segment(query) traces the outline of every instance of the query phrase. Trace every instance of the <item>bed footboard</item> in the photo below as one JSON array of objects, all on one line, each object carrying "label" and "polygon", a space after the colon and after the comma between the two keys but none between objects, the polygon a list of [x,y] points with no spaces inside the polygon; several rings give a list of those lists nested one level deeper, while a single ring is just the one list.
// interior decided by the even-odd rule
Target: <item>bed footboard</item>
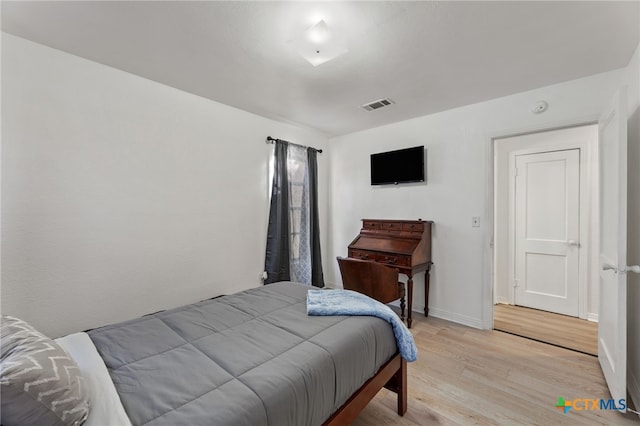
[{"label": "bed footboard", "polygon": [[407,363],[398,353],[395,356],[380,368],[376,375],[363,384],[363,386],[351,396],[348,401],[326,421],[322,426],[330,426],[347,425],[351,423],[366,406],[382,387],[384,387],[397,393],[397,411],[400,416],[404,415],[407,410]]}]

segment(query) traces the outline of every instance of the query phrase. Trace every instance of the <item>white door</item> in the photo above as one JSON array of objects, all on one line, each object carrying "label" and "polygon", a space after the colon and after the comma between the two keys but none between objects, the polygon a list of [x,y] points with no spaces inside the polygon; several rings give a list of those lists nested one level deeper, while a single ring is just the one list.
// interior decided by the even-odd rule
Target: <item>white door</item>
[{"label": "white door", "polygon": [[515,156],[515,204],[515,304],[577,317],[579,313],[580,245],[580,149],[572,149]]},{"label": "white door", "polygon": [[598,357],[612,397],[616,401],[626,397],[626,297],[627,293],[626,266],[627,160],[627,137],[626,88],[622,88],[617,94],[609,108],[604,113],[599,121],[600,179],[600,300],[598,332]]}]

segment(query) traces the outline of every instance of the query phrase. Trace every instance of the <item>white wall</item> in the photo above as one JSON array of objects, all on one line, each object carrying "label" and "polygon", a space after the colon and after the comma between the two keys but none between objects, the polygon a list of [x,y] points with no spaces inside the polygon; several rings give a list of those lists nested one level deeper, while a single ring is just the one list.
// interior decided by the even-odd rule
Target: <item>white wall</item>
[{"label": "white wall", "polygon": [[[326,149],[327,138],[315,132],[266,119],[126,73],[3,33],[2,46],[2,313],[24,318],[49,335],[56,336],[259,285],[258,275],[263,269],[267,219],[267,166],[271,146],[263,142],[268,135]],[[320,205],[327,206],[328,157],[319,155]],[[321,232],[327,234],[326,209],[321,209]]]},{"label": "white wall", "polygon": [[[491,268],[490,243],[491,207],[488,202],[492,178],[491,138],[594,121],[617,88],[625,80],[626,70],[622,69],[510,96],[331,139],[331,235],[329,256],[346,255],[348,244],[359,231],[361,218],[429,219],[434,221],[433,246],[434,266],[431,273],[430,314],[478,327],[489,326],[490,313],[484,309],[491,296],[487,291]],[[427,151],[427,184],[375,187],[369,185],[369,154],[377,152],[424,144]],[[413,309],[419,312],[423,307],[423,280],[421,276],[416,281]],[[535,115],[530,112],[531,104],[542,99],[549,103],[549,110],[543,114]],[[328,278],[339,283],[340,277],[334,261]],[[481,228],[471,228],[471,216],[481,216]]]},{"label": "white wall", "polygon": [[[640,114],[640,43],[628,67],[628,101],[629,110],[628,133],[628,243],[627,262],[631,265],[640,265],[640,166]],[[628,297],[627,301],[628,331],[628,372],[630,393],[636,407],[640,407],[640,275],[628,272]]]}]

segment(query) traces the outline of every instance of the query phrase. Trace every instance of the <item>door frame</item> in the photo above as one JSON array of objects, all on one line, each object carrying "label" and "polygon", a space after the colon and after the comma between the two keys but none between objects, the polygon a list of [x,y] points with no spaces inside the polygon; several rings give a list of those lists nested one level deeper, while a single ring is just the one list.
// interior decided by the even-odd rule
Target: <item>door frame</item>
[{"label": "door frame", "polygon": [[[501,244],[497,241],[498,223],[500,219],[498,214],[499,210],[496,205],[498,191],[496,173],[498,173],[496,140],[576,127],[598,125],[598,117],[594,116],[571,122],[566,122],[562,124],[553,124],[497,133],[487,139],[486,161],[488,165],[486,174],[485,209],[486,217],[490,218],[485,235],[486,247],[483,254],[483,260],[488,269],[484,277],[483,306],[483,316],[482,327],[489,330],[493,329],[494,319],[493,306],[497,300],[496,286],[500,271],[505,260],[500,257],[500,250],[496,250],[496,244]],[[591,174],[588,179],[592,182],[597,182],[598,177],[597,173],[598,151],[596,138],[595,145],[589,148],[589,164],[596,166],[590,170]],[[590,235],[589,243],[592,249],[598,246],[598,233],[596,228],[594,233]],[[588,275],[591,280],[594,271],[599,267],[589,260]],[[598,205],[597,196],[590,199],[591,210]],[[586,318],[596,322],[598,318]]]}]

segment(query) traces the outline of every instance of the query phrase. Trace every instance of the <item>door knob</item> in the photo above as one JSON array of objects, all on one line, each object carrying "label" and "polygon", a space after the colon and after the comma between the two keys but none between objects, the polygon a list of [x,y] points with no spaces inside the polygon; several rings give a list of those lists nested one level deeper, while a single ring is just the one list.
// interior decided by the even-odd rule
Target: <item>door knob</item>
[{"label": "door knob", "polygon": [[616,266],[608,264],[603,264],[602,269],[603,270],[612,270],[616,273],[621,273],[632,272],[640,274],[640,265],[624,266],[617,268]]},{"label": "door knob", "polygon": [[624,273],[625,272],[633,272],[639,274],[640,274],[640,266],[638,265],[633,265],[631,266],[625,266],[620,268],[620,271]]},{"label": "door knob", "polygon": [[574,240],[568,240],[567,243],[568,245],[573,246],[579,246],[579,242],[578,242]]}]

